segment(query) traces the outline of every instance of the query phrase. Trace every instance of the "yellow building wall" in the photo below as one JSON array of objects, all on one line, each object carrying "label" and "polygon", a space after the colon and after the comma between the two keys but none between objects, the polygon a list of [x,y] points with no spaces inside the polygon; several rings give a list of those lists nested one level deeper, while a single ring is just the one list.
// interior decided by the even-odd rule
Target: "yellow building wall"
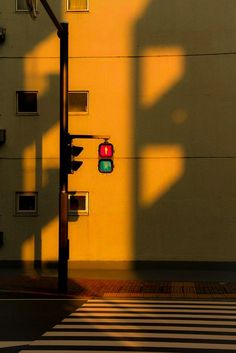
[{"label": "yellow building wall", "polygon": [[[236,11],[236,4],[229,0],[216,1],[172,0],[90,0],[90,11],[86,13],[65,13],[65,1],[51,0],[50,4],[60,20],[69,22],[69,90],[89,90],[89,114],[69,116],[69,132],[75,134],[110,135],[115,148],[114,171],[108,175],[100,174],[97,169],[97,156],[98,140],[81,140],[77,143],[84,148],[80,159],[84,162],[79,171],[69,177],[69,191],[89,191],[89,214],[69,222],[70,254],[71,265],[76,262],[176,261],[235,261],[236,245],[235,241],[236,225],[235,219],[236,191],[234,184],[236,174],[235,105],[236,69],[234,52],[236,23],[233,15]],[[0,128],[7,128],[7,143],[0,147],[1,186],[0,213],[0,226],[4,233],[4,245],[0,250],[0,260],[31,260],[56,261],[58,252],[58,162],[59,140],[59,42],[54,27],[40,4],[37,21],[33,22],[27,14],[15,13],[12,3],[4,0],[0,6],[0,21],[7,29],[7,41],[0,46],[1,84]],[[16,217],[14,213],[14,191],[29,191],[38,190],[39,212],[38,217]],[[35,117],[16,116],[15,91],[24,89],[39,91],[39,115]]]}]

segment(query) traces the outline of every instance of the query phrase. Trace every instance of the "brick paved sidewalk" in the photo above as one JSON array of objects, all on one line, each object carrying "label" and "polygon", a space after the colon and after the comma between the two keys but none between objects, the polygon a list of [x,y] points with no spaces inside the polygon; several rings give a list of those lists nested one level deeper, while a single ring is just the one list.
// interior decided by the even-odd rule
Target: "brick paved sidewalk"
[{"label": "brick paved sidewalk", "polygon": [[[218,299],[236,298],[236,283],[228,282],[209,282],[203,281],[193,282],[189,281],[183,282],[148,280],[97,279],[85,279],[77,277],[73,277],[68,279],[68,295],[84,298],[99,297],[132,297],[145,298],[149,297],[168,298],[191,298],[195,299],[208,298],[220,298]],[[17,275],[19,276],[0,276],[0,291],[13,291],[17,293],[24,292],[41,294],[46,293],[54,295],[57,294],[57,276]]]},{"label": "brick paved sidewalk", "polygon": [[86,295],[100,297],[154,297],[165,298],[169,297],[178,298],[213,298],[236,298],[236,283],[199,282],[184,282],[162,281],[123,280],[82,280],[76,281],[75,279],[75,283],[70,283],[70,290],[73,291],[73,286],[79,285],[81,289],[80,295],[82,296]]}]

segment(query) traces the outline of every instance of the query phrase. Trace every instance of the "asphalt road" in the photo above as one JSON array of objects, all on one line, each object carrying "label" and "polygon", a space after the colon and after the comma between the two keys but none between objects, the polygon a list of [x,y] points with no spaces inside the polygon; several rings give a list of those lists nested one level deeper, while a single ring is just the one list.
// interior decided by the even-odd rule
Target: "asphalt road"
[{"label": "asphalt road", "polygon": [[40,299],[34,298],[23,298],[19,299],[10,298],[8,299],[0,297],[0,352],[9,353],[15,353],[20,351],[29,342],[39,338],[43,333],[51,328],[71,313],[73,312],[85,302],[85,300],[49,298]]}]

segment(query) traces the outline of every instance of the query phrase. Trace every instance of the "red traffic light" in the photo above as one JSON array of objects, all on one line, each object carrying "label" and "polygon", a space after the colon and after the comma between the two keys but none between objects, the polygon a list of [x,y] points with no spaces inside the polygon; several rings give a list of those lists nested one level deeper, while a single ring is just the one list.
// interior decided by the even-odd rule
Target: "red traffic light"
[{"label": "red traffic light", "polygon": [[110,143],[108,143],[104,142],[106,143],[102,143],[99,145],[98,154],[99,152],[99,157],[104,158],[109,158],[113,157],[114,151],[113,145]]}]

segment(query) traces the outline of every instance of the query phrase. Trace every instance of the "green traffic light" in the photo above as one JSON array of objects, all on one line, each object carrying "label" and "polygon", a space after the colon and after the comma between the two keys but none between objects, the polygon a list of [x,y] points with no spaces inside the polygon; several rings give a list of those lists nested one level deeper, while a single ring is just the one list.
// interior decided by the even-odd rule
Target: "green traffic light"
[{"label": "green traffic light", "polygon": [[98,168],[101,173],[111,173],[113,170],[113,161],[110,159],[103,159],[99,160]]}]

